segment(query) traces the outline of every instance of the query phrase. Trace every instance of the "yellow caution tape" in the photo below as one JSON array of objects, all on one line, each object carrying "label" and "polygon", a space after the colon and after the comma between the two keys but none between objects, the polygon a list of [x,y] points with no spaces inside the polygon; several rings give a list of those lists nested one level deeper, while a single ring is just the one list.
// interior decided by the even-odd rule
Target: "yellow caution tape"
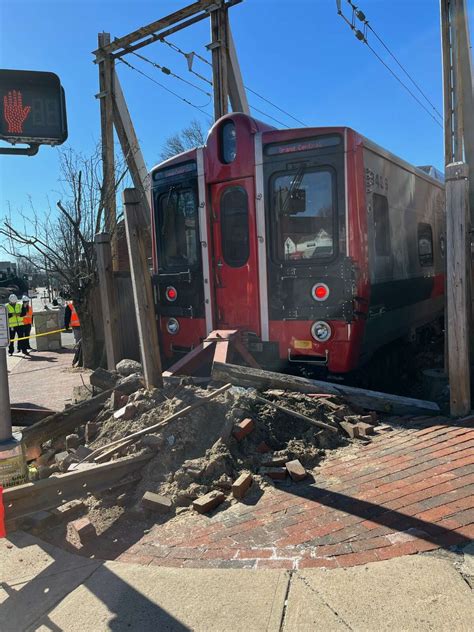
[{"label": "yellow caution tape", "polygon": [[16,338],[10,339],[10,343],[12,343],[16,340],[17,341],[27,340],[27,339],[40,337],[49,335],[53,334],[67,331],[67,330],[63,328],[64,329],[60,329],[39,334],[33,334],[29,336],[20,337]]}]

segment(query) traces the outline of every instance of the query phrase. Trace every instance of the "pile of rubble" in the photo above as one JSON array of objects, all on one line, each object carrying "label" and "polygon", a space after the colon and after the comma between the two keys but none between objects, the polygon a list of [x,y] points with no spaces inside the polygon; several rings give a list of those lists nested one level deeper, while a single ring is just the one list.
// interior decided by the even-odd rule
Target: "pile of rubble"
[{"label": "pile of rubble", "polygon": [[[376,414],[355,410],[338,396],[323,394],[318,395],[272,389],[264,391],[227,385],[217,390],[196,385],[192,378],[168,380],[163,389],[145,390],[142,386],[140,364],[125,359],[118,364],[116,373],[98,370],[89,379],[96,390],[99,384],[105,390],[90,401],[101,398],[101,408],[88,420],[77,423],[73,432],[58,434],[41,444],[41,453],[30,464],[31,471],[37,478],[58,477],[67,472],[79,472],[128,457],[147,455],[139,477],[133,476],[124,496],[125,479],[118,485],[115,502],[107,504],[111,523],[116,515],[126,512],[143,517],[153,512],[169,515],[186,511],[208,512],[225,501],[229,505],[256,493],[268,486],[296,484],[311,477],[311,471],[323,457],[326,450],[338,447],[351,439],[367,442],[378,423]],[[86,503],[91,516],[100,514],[100,504],[90,493]],[[85,517],[74,532],[87,534],[92,530]]]}]

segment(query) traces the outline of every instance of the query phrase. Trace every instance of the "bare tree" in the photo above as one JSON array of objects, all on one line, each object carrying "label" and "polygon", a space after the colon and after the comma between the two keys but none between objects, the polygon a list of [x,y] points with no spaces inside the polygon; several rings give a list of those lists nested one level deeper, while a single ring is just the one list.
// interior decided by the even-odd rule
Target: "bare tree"
[{"label": "bare tree", "polygon": [[96,150],[90,157],[69,149],[60,151],[60,179],[61,185],[60,198],[53,209],[48,203],[42,211],[35,207],[30,199],[30,213],[18,212],[23,221],[23,229],[11,220],[11,215],[4,218],[0,227],[0,236],[5,237],[2,248],[19,259],[30,263],[40,270],[59,279],[65,291],[74,302],[81,324],[83,362],[85,367],[94,368],[101,362],[102,350],[97,343],[97,329],[94,314],[94,290],[98,284],[97,269],[94,248],[94,235],[104,228],[105,202],[111,194],[115,195],[128,171],[120,165],[117,169],[118,176],[113,193],[104,192],[102,186],[102,167],[100,150]]},{"label": "bare tree", "polygon": [[164,144],[160,155],[162,160],[165,160],[190,149],[203,146],[206,140],[206,133],[200,121],[193,119],[188,126],[179,132],[167,138]]}]

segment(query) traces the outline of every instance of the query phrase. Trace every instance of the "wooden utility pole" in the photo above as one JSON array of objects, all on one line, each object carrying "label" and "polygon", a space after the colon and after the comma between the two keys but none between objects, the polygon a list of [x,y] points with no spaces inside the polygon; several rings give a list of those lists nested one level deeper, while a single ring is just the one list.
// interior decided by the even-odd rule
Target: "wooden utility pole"
[{"label": "wooden utility pole", "polygon": [[156,319],[151,281],[146,252],[146,228],[142,223],[143,203],[143,198],[140,192],[135,189],[125,189],[123,195],[125,222],[131,271],[131,276],[142,362],[146,388],[163,387],[160,350],[158,335],[158,325]]},{"label": "wooden utility pole", "polygon": [[229,92],[228,88],[227,65],[229,47],[228,44],[228,30],[227,9],[221,0],[216,5],[211,11],[211,43],[206,47],[212,52],[213,84],[214,110],[214,118],[216,120],[228,113],[228,102]]},{"label": "wooden utility pole", "polygon": [[120,339],[118,333],[118,309],[116,292],[113,274],[113,266],[111,244],[111,239],[109,233],[100,233],[95,235],[95,246],[97,261],[104,333],[107,362],[107,368],[111,371],[115,370],[117,363],[122,359]]},{"label": "wooden utility pole", "polygon": [[446,234],[447,278],[445,318],[447,322],[447,351],[450,388],[451,415],[466,415],[471,410],[470,369],[471,326],[472,320],[471,287],[472,267],[470,227],[474,219],[474,104],[468,20],[465,0],[441,0],[441,30],[442,36],[444,96],[447,230]]},{"label": "wooden utility pole", "polygon": [[470,223],[468,199],[469,188],[468,169],[465,163],[459,162],[446,165],[446,202],[447,224],[446,228],[447,256],[447,284],[446,309],[448,341],[450,392],[450,407],[452,415],[459,416],[468,414],[471,409],[470,374],[470,348],[469,344],[470,334],[469,326],[470,300],[470,273],[471,269],[470,252]]},{"label": "wooden utility pole", "polygon": [[[99,90],[101,125],[103,178],[102,185],[102,197],[105,219],[105,231],[112,235],[112,254],[116,267],[117,255],[116,212],[115,167],[114,140],[113,115],[113,91],[114,59],[109,55],[105,55],[99,63]],[[107,46],[110,42],[110,33],[98,33],[98,40],[99,47]]]}]

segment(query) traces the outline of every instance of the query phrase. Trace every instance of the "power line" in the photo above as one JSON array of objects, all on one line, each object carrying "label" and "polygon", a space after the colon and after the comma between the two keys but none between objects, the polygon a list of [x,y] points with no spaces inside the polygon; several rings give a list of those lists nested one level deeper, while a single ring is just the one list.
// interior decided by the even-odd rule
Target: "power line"
[{"label": "power line", "polygon": [[[204,63],[212,68],[212,64],[205,58],[194,51],[187,53],[173,43],[168,41],[163,38],[161,41],[177,52],[185,57],[188,63],[188,70],[212,86],[212,81],[209,80],[193,70],[192,66],[193,58],[196,57]],[[266,102],[273,107],[305,127],[307,126],[304,122],[297,118],[287,111],[280,107],[270,100],[244,84],[244,88]],[[288,128],[288,126],[277,119],[252,106],[253,109],[265,115]]]},{"label": "power line", "polygon": [[[406,75],[435,112],[443,120],[442,116],[420,87],[408,72],[402,65],[381,38],[370,25],[364,13],[350,0],[346,0],[352,9],[352,22],[343,14],[341,7],[341,0],[336,0],[338,13],[350,27],[356,38],[368,47],[375,56],[398,82],[439,126],[444,127],[432,113],[420,100],[413,92],[390,67],[367,41],[367,29],[369,29]],[[364,24],[364,32],[360,31],[355,25],[355,16]]]},{"label": "power line", "polygon": [[265,112],[257,108],[249,102],[250,109],[251,108],[257,112],[273,120],[279,124],[287,128],[289,128],[289,126],[283,122],[279,120]]},{"label": "power line", "polygon": [[165,74],[165,75],[174,77],[174,78],[183,82],[210,97],[212,97],[211,94],[195,84],[178,75],[165,66],[163,66],[152,60],[142,55],[132,51],[132,54],[139,58],[148,63]]},{"label": "power line", "polygon": [[193,103],[187,99],[176,93],[172,90],[168,88],[141,70],[137,68],[131,64],[123,58],[120,61],[131,69],[145,77],[160,87],[180,100],[186,103],[200,112],[205,114],[210,117],[210,114],[203,109],[205,107],[209,104],[209,102],[203,106],[199,106]]}]

